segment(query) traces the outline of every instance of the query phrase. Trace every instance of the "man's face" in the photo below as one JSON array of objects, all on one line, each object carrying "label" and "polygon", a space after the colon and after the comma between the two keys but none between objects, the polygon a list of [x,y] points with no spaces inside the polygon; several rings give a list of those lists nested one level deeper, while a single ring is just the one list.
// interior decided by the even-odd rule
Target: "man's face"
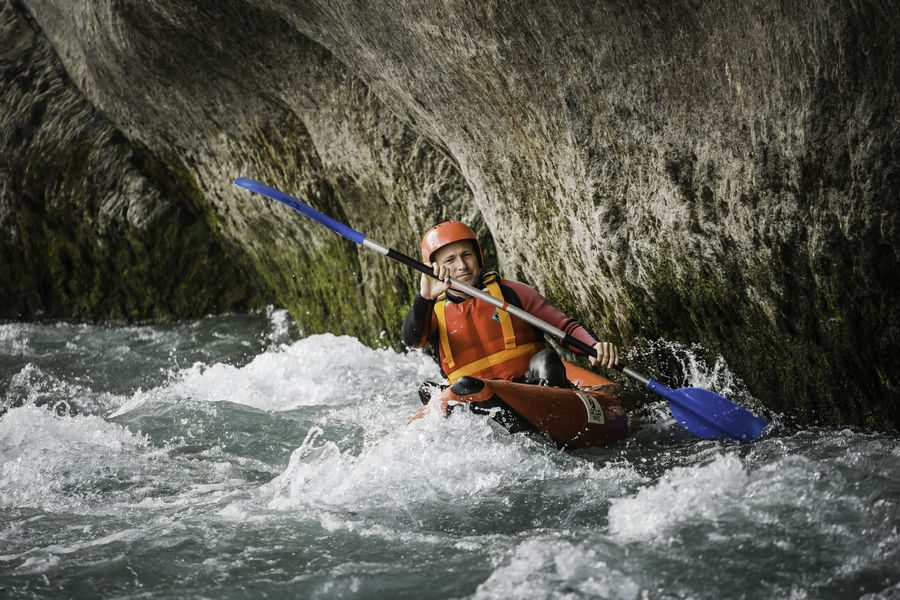
[{"label": "man's face", "polygon": [[450,276],[474,287],[479,282],[481,274],[476,246],[471,240],[463,240],[446,245],[439,249],[434,255],[434,262],[440,266],[446,268]]}]

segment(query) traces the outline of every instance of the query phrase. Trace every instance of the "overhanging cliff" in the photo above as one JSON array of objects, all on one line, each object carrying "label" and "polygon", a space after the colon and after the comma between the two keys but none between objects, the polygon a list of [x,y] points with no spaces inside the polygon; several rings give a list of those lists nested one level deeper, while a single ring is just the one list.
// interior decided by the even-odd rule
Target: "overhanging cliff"
[{"label": "overhanging cliff", "polygon": [[[111,166],[138,154],[147,185],[120,193],[140,213],[152,214],[167,202],[209,226],[209,237],[253,283],[251,295],[273,295],[308,332],[325,330],[392,339],[416,283],[412,274],[357,249],[276,207],[232,188],[228,181],[238,175],[254,177],[297,195],[380,241],[411,252],[423,228],[446,217],[469,219],[493,242],[503,273],[527,280],[593,328],[625,344],[640,336],[698,342],[722,356],[768,406],[803,420],[885,427],[900,425],[900,328],[898,125],[900,12],[892,2],[829,2],[803,7],[767,1],[705,5],[688,2],[429,3],[425,2],[223,2],[212,8],[165,0],[149,3],[30,0],[4,5],[5,22],[30,24],[53,51],[42,60],[65,74],[66,90],[90,107],[111,131],[91,160]],[[37,116],[25,111],[3,123],[4,148],[39,129],[49,145],[72,135],[56,107]],[[37,201],[6,182],[0,195],[9,215]],[[94,178],[85,214],[108,215],[102,198],[113,184]],[[16,67],[13,36],[4,28],[4,73]],[[34,161],[23,158],[3,181],[20,182]],[[88,226],[77,234],[90,241],[99,229]]]}]

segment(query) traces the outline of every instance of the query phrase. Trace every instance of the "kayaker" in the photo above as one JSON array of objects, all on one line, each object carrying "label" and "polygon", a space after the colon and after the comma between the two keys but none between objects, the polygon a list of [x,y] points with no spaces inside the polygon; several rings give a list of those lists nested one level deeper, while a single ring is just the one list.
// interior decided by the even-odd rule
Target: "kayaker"
[{"label": "kayaker", "polygon": [[495,297],[516,306],[553,325],[596,349],[598,358],[590,357],[591,364],[609,368],[618,363],[618,350],[613,343],[599,341],[583,326],[563,313],[531,287],[523,283],[499,278],[497,272],[484,272],[484,257],[476,235],[470,227],[460,221],[449,221],[431,227],[422,238],[421,247],[423,261],[433,266],[436,279],[422,275],[420,287],[402,327],[402,338],[409,347],[424,347],[430,344],[438,348],[441,369],[451,384],[466,375],[481,379],[498,378],[565,387],[569,385],[561,359],[553,349],[545,347],[543,333],[529,324],[462,292],[449,289],[451,277],[484,290]]}]

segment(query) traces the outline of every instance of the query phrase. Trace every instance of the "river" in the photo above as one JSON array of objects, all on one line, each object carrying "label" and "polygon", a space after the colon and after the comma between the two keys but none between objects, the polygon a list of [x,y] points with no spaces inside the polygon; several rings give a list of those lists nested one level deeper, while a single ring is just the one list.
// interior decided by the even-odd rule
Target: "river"
[{"label": "river", "polygon": [[[651,398],[635,415],[635,435],[612,448],[566,452],[535,436],[509,435],[490,420],[458,411],[447,420],[434,413],[407,426],[418,405],[418,383],[440,376],[436,364],[423,353],[368,348],[352,337],[301,334],[282,310],[220,316],[166,325],[0,324],[0,406],[9,408],[0,419],[0,598],[624,598],[900,598],[900,437],[838,428],[792,428],[777,417],[771,435],[753,444],[697,440],[674,423],[661,401]],[[722,360],[709,368],[689,350],[672,345],[673,360],[683,363],[685,380],[671,385],[703,385],[725,395],[741,388]]]}]

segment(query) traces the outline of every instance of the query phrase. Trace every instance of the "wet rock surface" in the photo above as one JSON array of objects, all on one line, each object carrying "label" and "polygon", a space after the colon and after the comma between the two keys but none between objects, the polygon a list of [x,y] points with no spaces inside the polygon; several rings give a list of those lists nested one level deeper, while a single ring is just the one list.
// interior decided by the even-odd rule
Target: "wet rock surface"
[{"label": "wet rock surface", "polygon": [[0,184],[0,319],[57,318],[124,321],[172,319],[256,307],[269,296],[243,269],[236,268],[204,213],[205,201],[179,160],[167,160],[139,141],[132,140],[85,99],[72,82],[36,23],[18,5],[0,5],[0,77],[4,81],[0,104],[0,145],[3,155]]},{"label": "wet rock surface", "polygon": [[[56,230],[77,233],[85,245],[104,237],[99,222],[113,220],[126,232],[138,232],[154,214],[190,214],[176,232],[201,222],[226,259],[215,261],[248,274],[243,298],[273,296],[309,332],[327,330],[392,341],[416,283],[413,275],[229,184],[234,176],[254,177],[292,193],[383,243],[411,253],[425,226],[447,217],[471,220],[490,241],[504,274],[529,281],[592,328],[626,345],[642,337],[698,342],[723,357],[769,407],[807,422],[846,423],[882,428],[900,425],[900,345],[897,121],[900,18],[893,2],[824,3],[802,8],[764,1],[718,6],[679,2],[636,6],[617,2],[484,3],[226,2],[207,8],[170,0],[144,4],[27,0],[4,4],[0,64],[6,80],[21,79],[20,92],[3,91],[3,103],[21,107],[3,116],[0,141],[9,150],[44,141],[60,154],[41,176],[36,157],[19,152],[6,169],[0,191],[0,227],[6,232],[34,231],[9,217],[56,199],[65,218],[97,222],[84,229],[62,222]],[[73,118],[65,111],[78,111],[89,163],[103,165],[80,197],[55,195],[34,183],[89,172],[73,143]],[[50,281],[58,259],[35,265],[34,281],[20,287],[40,305],[48,296],[37,280]],[[125,285],[136,297],[169,298],[170,287]],[[188,278],[197,294],[209,293],[209,283]],[[48,48],[42,55],[24,59],[29,44]],[[114,272],[94,287],[102,293],[116,281]],[[7,266],[2,283],[16,279],[16,267]],[[59,88],[40,90],[41,81],[58,81]]]}]

